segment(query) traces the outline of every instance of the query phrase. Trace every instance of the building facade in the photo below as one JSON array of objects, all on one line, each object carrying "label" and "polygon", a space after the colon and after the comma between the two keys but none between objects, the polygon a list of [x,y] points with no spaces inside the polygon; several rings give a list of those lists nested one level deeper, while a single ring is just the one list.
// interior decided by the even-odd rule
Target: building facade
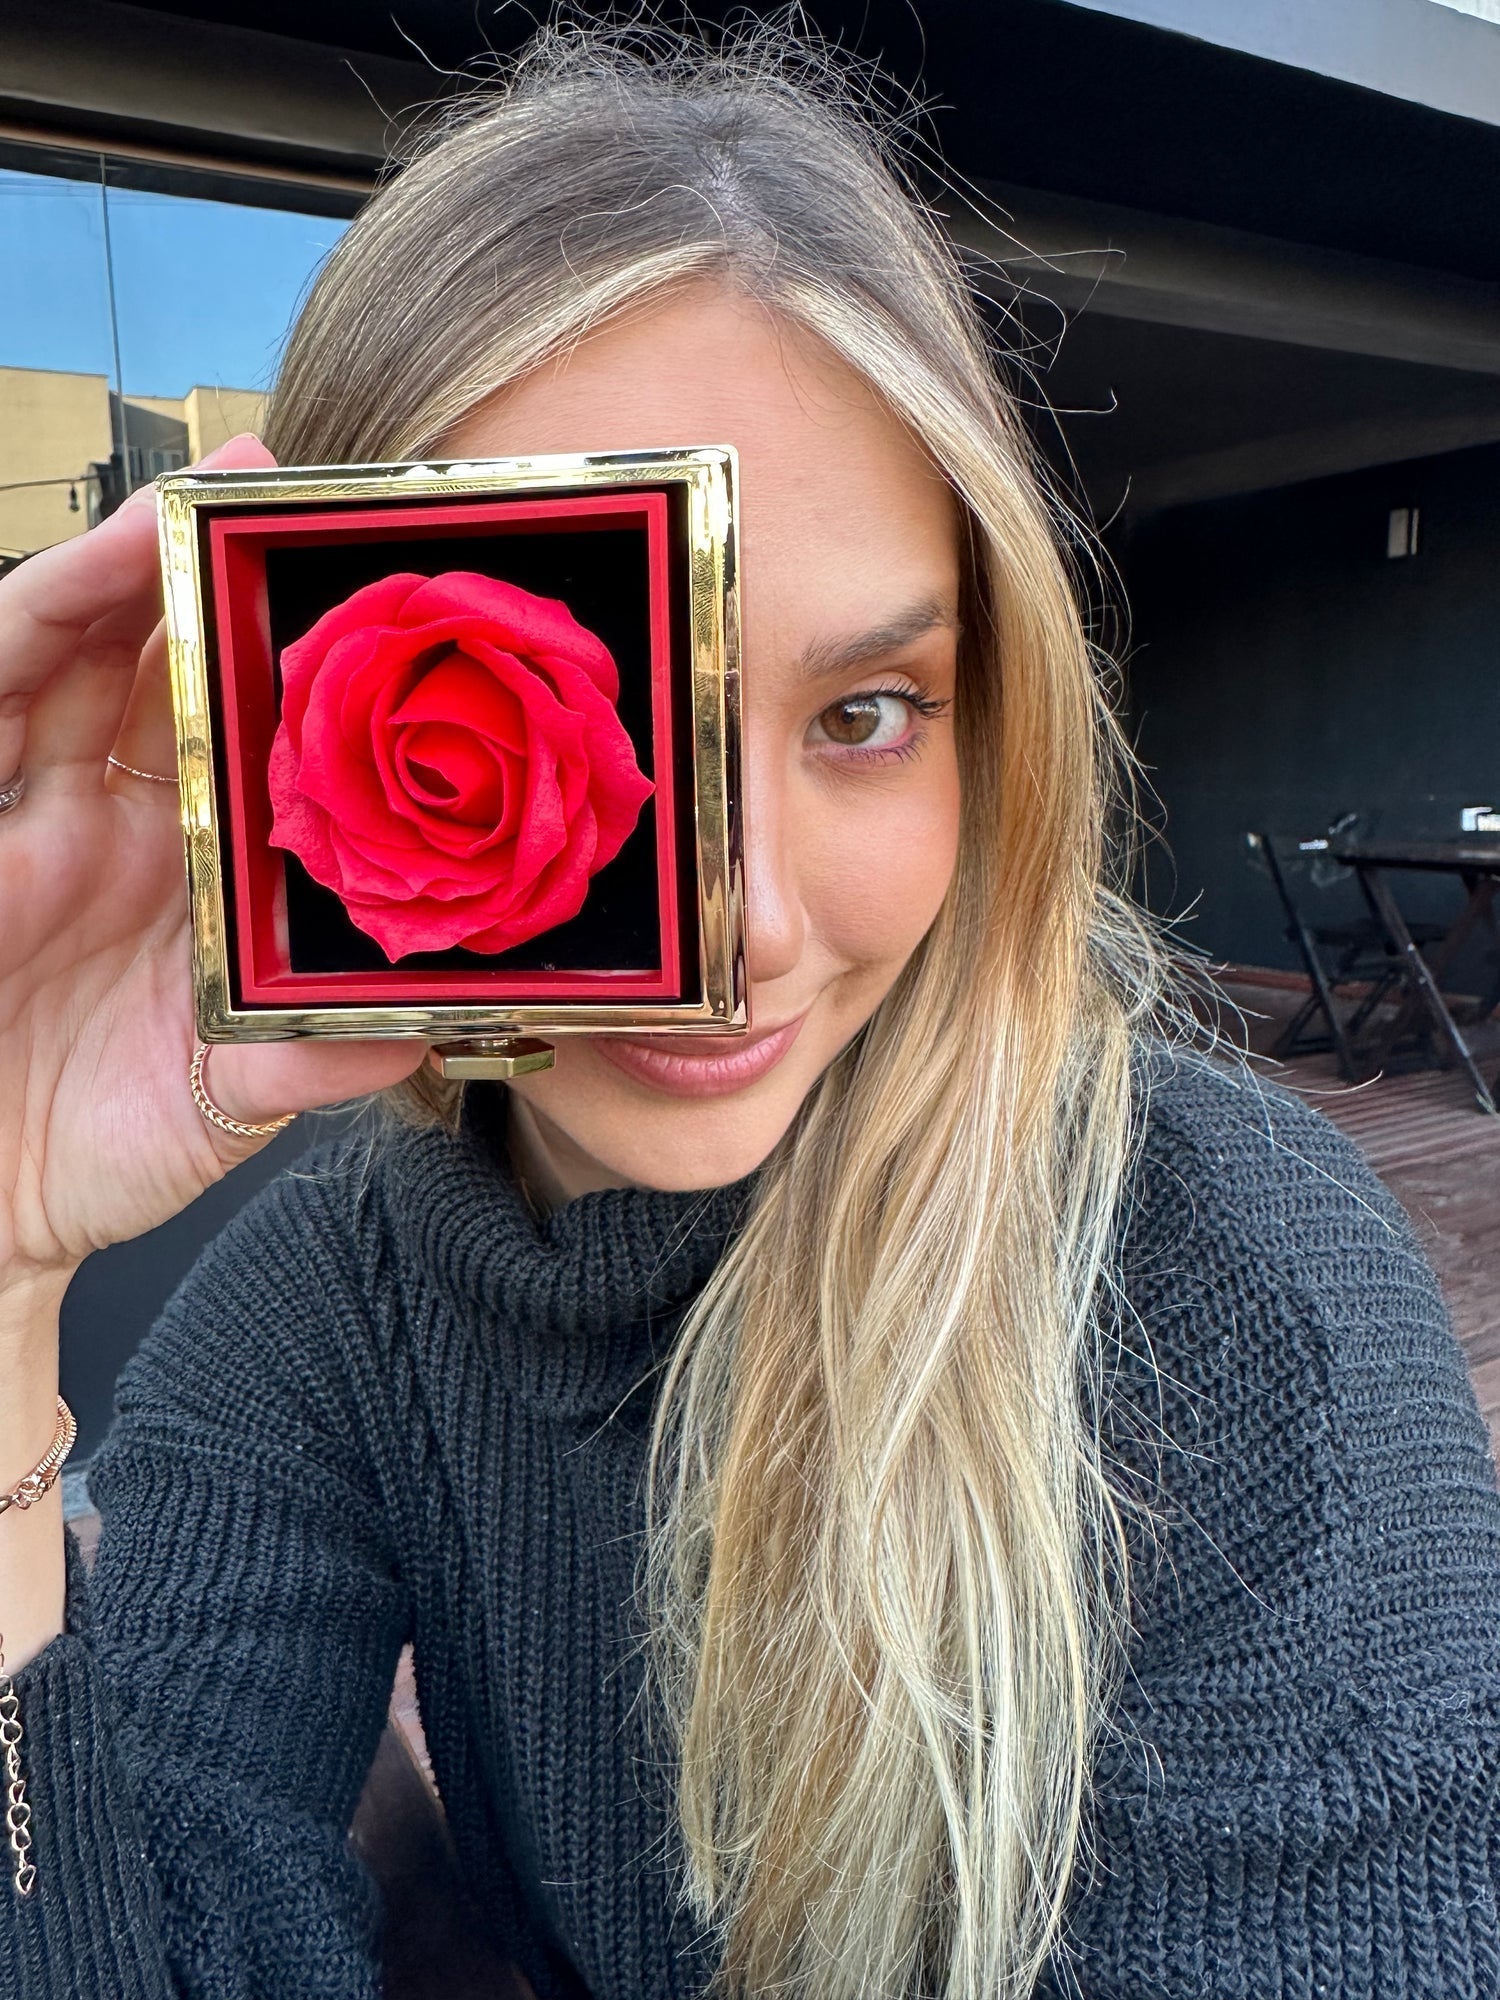
[{"label": "building facade", "polygon": [[31,553],[80,533],[98,521],[119,480],[112,461],[121,454],[126,485],[132,488],[195,461],[238,432],[260,431],[267,400],[262,392],[195,384],[180,398],[120,394],[103,374],[0,366],[0,565],[9,565]]}]

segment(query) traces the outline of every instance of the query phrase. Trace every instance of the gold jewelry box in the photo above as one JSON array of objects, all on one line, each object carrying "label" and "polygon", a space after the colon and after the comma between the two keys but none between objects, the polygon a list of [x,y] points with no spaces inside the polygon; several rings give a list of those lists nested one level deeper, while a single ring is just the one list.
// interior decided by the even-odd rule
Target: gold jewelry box
[{"label": "gold jewelry box", "polygon": [[551,1039],[570,1032],[741,1031],[747,1024],[741,787],[735,459],[732,447],[703,447],[521,458],[166,474],[158,481],[160,536],[191,910],[194,989],[200,1037],[209,1042],[303,1037],[421,1037],[447,1074],[505,1074],[551,1062]]}]

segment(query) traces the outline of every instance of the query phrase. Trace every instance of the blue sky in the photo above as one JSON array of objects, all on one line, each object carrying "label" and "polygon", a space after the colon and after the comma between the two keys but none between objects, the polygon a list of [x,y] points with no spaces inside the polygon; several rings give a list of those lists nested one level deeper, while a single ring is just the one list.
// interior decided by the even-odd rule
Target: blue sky
[{"label": "blue sky", "polygon": [[[307,283],[346,225],[331,218],[111,189],[109,207],[123,380],[125,393],[179,397],[195,384],[248,388],[268,386],[284,335]],[[0,171],[0,365],[114,374],[100,189],[91,183]]]}]

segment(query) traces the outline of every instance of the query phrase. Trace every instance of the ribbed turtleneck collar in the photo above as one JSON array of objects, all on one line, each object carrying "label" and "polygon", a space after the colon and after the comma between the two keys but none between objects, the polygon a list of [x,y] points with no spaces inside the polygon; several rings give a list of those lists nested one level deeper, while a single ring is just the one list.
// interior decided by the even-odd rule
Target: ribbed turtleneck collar
[{"label": "ribbed turtleneck collar", "polygon": [[504,1092],[482,1085],[467,1092],[464,1126],[457,1136],[437,1131],[391,1135],[384,1147],[389,1220],[405,1251],[460,1315],[483,1328],[512,1390],[561,1414],[596,1415],[611,1411],[665,1353],[679,1316],[700,1290],[722,1255],[754,1185],[754,1176],[714,1191],[675,1193],[633,1187],[586,1193],[542,1219],[533,1213],[510,1168],[504,1138]]}]

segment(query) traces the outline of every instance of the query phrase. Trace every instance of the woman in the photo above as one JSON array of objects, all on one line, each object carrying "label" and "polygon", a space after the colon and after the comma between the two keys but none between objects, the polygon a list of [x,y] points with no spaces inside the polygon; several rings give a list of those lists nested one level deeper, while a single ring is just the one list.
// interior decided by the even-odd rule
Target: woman
[{"label": "woman", "polygon": [[[210,1248],[131,1367],[92,1485],[106,1522],[95,1576],[65,1568],[56,1497],[0,1522],[0,1595],[35,1880],[0,1904],[3,1990],[31,1996],[370,1994],[377,1913],[344,1836],[409,1636],[435,1769],[463,1867],[499,1945],[547,1995],[913,1995],[1492,1994],[1500,1984],[1495,1888],[1500,1517],[1483,1431],[1433,1282],[1398,1211],[1331,1128],[1284,1094],[1168,1046],[1151,934],[1111,883],[1112,733],[1054,529],[959,270],[865,123],[761,41],[721,58],[585,38],[547,44],[375,198],[328,263],[291,338],[267,444],[282,463],[734,441],[742,464],[752,1040],[732,1055],[653,1039],[565,1041],[554,1071],[457,1099],[397,1045],[217,1048],[209,1100],[240,1124],[392,1088],[404,1119],[272,1186]],[[202,1118],[186,1085],[193,1040],[175,810],[142,773],[169,768],[149,498],[31,563],[0,587],[0,766],[27,784],[3,819],[6,1154],[0,1477],[22,1475],[53,1434],[58,1299],[81,1257],[169,1216],[258,1145]],[[210,463],[266,464],[243,438]]]}]

